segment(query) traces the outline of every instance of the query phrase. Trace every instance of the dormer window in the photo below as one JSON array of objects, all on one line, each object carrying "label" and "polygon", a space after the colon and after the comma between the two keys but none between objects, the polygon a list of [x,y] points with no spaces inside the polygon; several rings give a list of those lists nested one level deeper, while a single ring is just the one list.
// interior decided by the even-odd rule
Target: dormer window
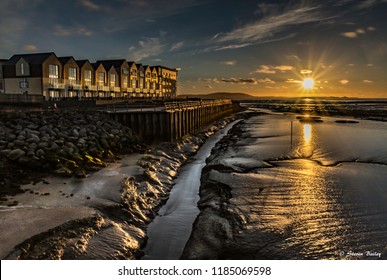
[{"label": "dormer window", "polygon": [[21,73],[20,71],[21,75],[25,75],[25,70],[24,63],[21,63],[20,65],[21,69],[20,67]]}]

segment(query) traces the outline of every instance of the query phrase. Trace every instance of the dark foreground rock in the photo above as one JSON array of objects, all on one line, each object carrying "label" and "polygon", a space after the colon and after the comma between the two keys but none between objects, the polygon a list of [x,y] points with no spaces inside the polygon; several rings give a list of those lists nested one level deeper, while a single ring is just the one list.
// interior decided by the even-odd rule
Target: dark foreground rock
[{"label": "dark foreground rock", "polygon": [[[1,197],[8,193],[13,193],[12,188],[18,189],[18,183],[24,183],[25,177],[35,177],[39,172],[41,176],[52,173],[57,176],[69,177],[73,176],[80,177],[85,177],[87,172],[94,171],[106,166],[106,161],[114,160],[116,155],[130,153],[141,148],[138,144],[138,138],[131,129],[109,119],[105,114],[91,111],[50,111],[38,113],[31,113],[17,112],[0,114],[0,162],[3,175],[0,181],[0,193]],[[19,172],[24,174],[23,178],[14,175]]]}]

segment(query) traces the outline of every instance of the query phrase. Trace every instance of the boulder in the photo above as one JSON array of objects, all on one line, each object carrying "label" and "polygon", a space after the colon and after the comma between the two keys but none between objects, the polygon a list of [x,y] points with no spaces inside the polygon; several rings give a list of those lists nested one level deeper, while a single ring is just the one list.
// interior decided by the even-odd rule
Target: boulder
[{"label": "boulder", "polygon": [[25,152],[23,150],[19,149],[15,149],[11,151],[7,156],[8,159],[12,161],[14,161],[18,160],[21,156],[25,155]]}]

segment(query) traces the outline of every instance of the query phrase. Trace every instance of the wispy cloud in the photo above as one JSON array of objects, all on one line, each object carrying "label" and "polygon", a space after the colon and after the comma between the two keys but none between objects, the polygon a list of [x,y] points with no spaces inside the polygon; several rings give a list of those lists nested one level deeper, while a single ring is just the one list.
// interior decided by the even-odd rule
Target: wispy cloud
[{"label": "wispy cloud", "polygon": [[89,36],[93,35],[93,32],[89,30],[85,27],[81,26],[75,27],[65,27],[61,25],[56,25],[53,30],[52,34],[56,36],[67,36],[74,35]]},{"label": "wispy cloud", "polygon": [[34,45],[24,45],[22,49],[25,51],[32,52],[34,52],[38,50],[38,48]]},{"label": "wispy cloud", "polygon": [[185,42],[183,41],[179,41],[181,42],[178,42],[172,45],[170,49],[171,51],[175,51],[180,49],[184,46]]},{"label": "wispy cloud", "polygon": [[371,80],[363,80],[364,83],[368,84],[372,84],[375,82]]},{"label": "wispy cloud", "polygon": [[347,85],[349,82],[349,80],[343,79],[338,82],[343,85]]},{"label": "wispy cloud", "polygon": [[129,47],[129,51],[128,55],[131,60],[138,61],[149,57],[156,56],[160,54],[166,49],[166,45],[162,43],[160,38],[156,38],[154,37],[152,38],[143,38],[145,39],[139,41],[137,46],[133,46]]},{"label": "wispy cloud", "polygon": [[81,4],[81,5],[90,10],[101,10],[101,6],[97,4],[96,4],[91,0],[79,0]]},{"label": "wispy cloud", "polygon": [[260,83],[273,84],[276,82],[269,78],[256,79],[258,78],[240,78],[230,77],[228,78],[200,78],[199,81],[204,82],[211,83],[215,83],[217,84],[222,83],[241,84],[253,84],[255,85]]},{"label": "wispy cloud", "polygon": [[220,63],[226,65],[230,66],[234,66],[238,63],[237,62],[236,60],[232,60],[230,61],[223,61]]},{"label": "wispy cloud", "polygon": [[276,66],[268,65],[261,65],[259,69],[252,73],[260,73],[269,74],[273,74],[277,73],[277,71],[285,72],[286,71],[290,71],[294,69],[294,67],[290,65],[280,65]]},{"label": "wispy cloud", "polygon": [[277,14],[265,16],[261,19],[231,30],[230,32],[217,34],[213,39],[216,43],[225,43],[229,46],[233,46],[233,48],[242,47],[250,44],[257,43],[268,38],[270,38],[281,31],[290,26],[308,23],[316,23],[329,18],[321,13],[318,6],[305,6],[303,7],[294,7],[284,12]]}]

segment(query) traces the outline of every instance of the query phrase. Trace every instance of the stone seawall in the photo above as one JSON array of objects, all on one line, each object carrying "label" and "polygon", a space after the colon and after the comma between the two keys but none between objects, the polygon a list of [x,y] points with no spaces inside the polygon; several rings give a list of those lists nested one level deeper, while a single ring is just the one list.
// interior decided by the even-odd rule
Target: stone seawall
[{"label": "stone seawall", "polygon": [[[130,128],[108,118],[105,114],[97,112],[67,111],[56,110],[47,112],[31,113],[16,112],[0,114],[0,165],[5,177],[15,175],[10,172],[19,170],[32,170],[37,172],[50,173],[61,176],[71,176],[84,177],[88,171],[95,171],[105,166],[104,160],[114,159],[115,154],[129,153],[139,148],[137,144],[137,137]],[[4,186],[10,182],[5,178],[5,182],[1,182]]]}]

